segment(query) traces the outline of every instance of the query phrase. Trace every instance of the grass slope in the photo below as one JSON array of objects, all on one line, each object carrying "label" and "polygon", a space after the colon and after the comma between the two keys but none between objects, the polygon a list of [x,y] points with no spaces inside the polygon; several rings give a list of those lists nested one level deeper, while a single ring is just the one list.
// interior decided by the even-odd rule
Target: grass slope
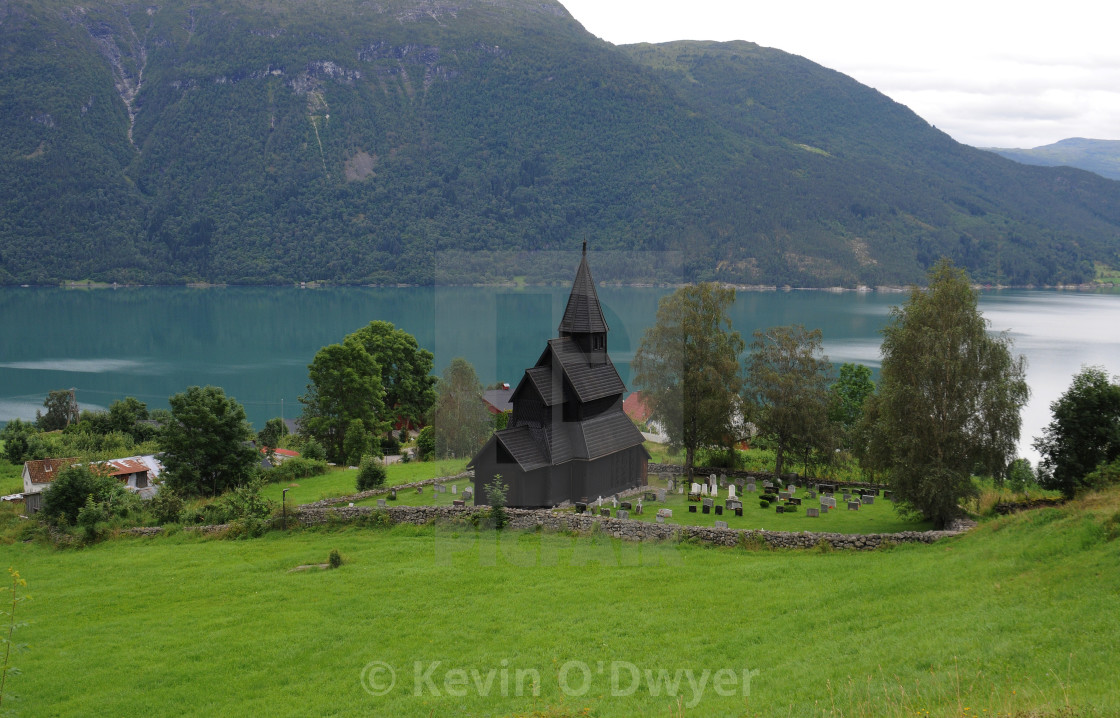
[{"label": "grass slope", "polygon": [[[1059,715],[1115,715],[1120,709],[1114,678],[1120,671],[1115,597],[1120,590],[1120,495],[1115,494],[987,522],[969,535],[929,546],[909,545],[872,553],[769,552],[613,542],[603,537],[482,532],[429,527],[363,528],[277,533],[249,541],[208,540],[182,534],[154,539],[119,539],[74,552],[20,543],[0,547],[0,555],[27,579],[33,600],[20,605],[18,640],[31,644],[7,685],[23,715],[522,715],[869,716]],[[631,692],[630,666],[649,671],[755,671],[745,696],[741,679],[697,692],[684,679],[675,698],[642,685]],[[394,667],[397,683],[386,695],[373,696],[362,687],[375,660]],[[587,691],[565,694],[558,678],[569,660],[589,668]],[[322,563],[333,547],[346,559],[339,570],[290,572],[296,565]],[[539,696],[525,680],[517,696],[517,669],[539,678]],[[569,690],[583,687],[583,674],[569,669]],[[624,667],[612,691],[611,665]]]}]

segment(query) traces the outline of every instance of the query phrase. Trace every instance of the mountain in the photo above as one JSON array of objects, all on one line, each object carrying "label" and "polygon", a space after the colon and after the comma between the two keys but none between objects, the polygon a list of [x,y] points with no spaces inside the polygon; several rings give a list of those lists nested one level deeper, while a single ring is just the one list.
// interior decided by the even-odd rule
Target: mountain
[{"label": "mountain", "polygon": [[1093,172],[1109,179],[1120,180],[1120,140],[1100,140],[1080,138],[1068,138],[1052,144],[1029,149],[999,148],[984,148],[1012,160],[1026,164],[1045,166],[1065,166],[1074,167]]},{"label": "mountain", "polygon": [[592,37],[555,0],[169,0],[158,5],[89,0],[0,0],[0,283],[35,283],[87,278],[103,281],[273,283],[318,280],[357,283],[487,281],[516,275],[563,280],[538,251],[576,248],[585,239],[595,251],[626,249],[628,278],[822,286],[910,283],[942,255],[951,256],[982,282],[1049,284],[1091,280],[1094,262],[1120,267],[1120,184],[1075,169],[1028,167],[958,143],[876,91],[803,58],[744,42],[615,46]]}]

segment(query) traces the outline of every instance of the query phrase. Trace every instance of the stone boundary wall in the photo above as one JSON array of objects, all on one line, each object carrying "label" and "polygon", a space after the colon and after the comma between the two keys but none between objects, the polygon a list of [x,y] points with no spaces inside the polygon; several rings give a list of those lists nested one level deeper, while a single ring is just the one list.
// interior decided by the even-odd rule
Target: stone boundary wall
[{"label": "stone boundary wall", "polygon": [[324,499],[308,504],[300,505],[297,509],[310,509],[323,508],[356,501],[364,499],[387,494],[394,490],[398,491],[449,482],[465,478],[473,478],[474,471],[465,471],[455,475],[439,477],[408,483],[389,486],[383,486],[349,495]]},{"label": "stone boundary wall", "polygon": [[1062,505],[1066,502],[1064,498],[1057,498],[1041,497],[1039,498],[1025,501],[1001,503],[994,505],[992,511],[999,515],[1007,515],[1018,512],[1028,510],[1047,507],[1057,507]]},{"label": "stone boundary wall", "polygon": [[[712,474],[719,475],[724,474],[729,478],[746,478],[760,480],[775,480],[778,476],[770,472],[764,472],[740,470],[732,470],[710,467],[694,467],[694,474],[697,480],[708,478]],[[834,484],[839,487],[843,486],[890,490],[890,486],[883,484],[832,479],[804,477],[794,473],[782,475],[786,481],[795,481],[798,485],[827,484]],[[684,467],[672,464],[662,464],[650,462],[647,468],[650,474],[666,472],[678,476],[683,474]]]},{"label": "stone boundary wall", "polygon": [[[718,546],[734,546],[744,543],[761,541],[773,548],[812,548],[824,541],[835,549],[873,550],[885,544],[916,543],[932,543],[943,538],[960,535],[975,526],[975,522],[959,521],[950,530],[875,534],[851,534],[804,532],[789,532],[676,525],[544,510],[528,510],[507,508],[511,529],[588,532],[597,524],[604,533],[615,538],[634,541],[691,540]],[[423,525],[433,521],[468,521],[473,514],[483,513],[488,510],[482,507],[426,506],[397,506],[380,509],[362,506],[353,507],[302,509],[295,515],[303,526],[313,526],[336,522],[347,522],[370,516],[376,511],[386,513],[392,522]]]}]

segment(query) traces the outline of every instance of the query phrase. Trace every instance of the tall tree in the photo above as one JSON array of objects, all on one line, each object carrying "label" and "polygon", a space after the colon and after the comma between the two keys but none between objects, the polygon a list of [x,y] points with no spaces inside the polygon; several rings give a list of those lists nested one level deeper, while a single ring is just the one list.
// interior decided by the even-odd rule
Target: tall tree
[{"label": "tall tree", "polygon": [[891,308],[889,324],[883,331],[881,382],[878,401],[877,442],[896,497],[906,506],[942,527],[957,514],[960,500],[975,494],[971,473],[1002,475],[1015,452],[1021,424],[1020,411],[1029,396],[1022,357],[1013,358],[1008,335],[989,336],[988,323],[977,310],[977,292],[971,288],[967,274],[943,259],[930,271],[928,291],[914,287],[905,306]]},{"label": "tall tree", "polygon": [[263,447],[270,450],[274,450],[279,446],[281,439],[289,433],[287,426],[282,418],[277,417],[268,420],[262,430],[258,433],[257,438],[258,443]]},{"label": "tall tree", "polygon": [[304,407],[300,422],[301,432],[321,443],[331,461],[344,462],[346,458],[344,447],[345,434],[350,422],[356,419],[361,421],[366,430],[383,431],[387,424],[382,418],[385,414],[384,393],[381,383],[380,367],[356,338],[350,335],[342,343],[329,345],[318,351],[309,367],[309,382],[306,393],[299,398]]},{"label": "tall tree", "polygon": [[43,405],[47,410],[46,414],[36,411],[36,424],[41,431],[53,431],[65,428],[73,423],[78,423],[80,417],[77,404],[72,390],[55,390],[48,393]]},{"label": "tall tree", "polygon": [[871,369],[864,365],[852,363],[843,363],[840,368],[838,378],[830,388],[830,396],[829,419],[838,427],[842,442],[847,449],[854,450],[858,424],[863,415],[863,408],[866,401],[876,391]]},{"label": "tall tree", "polygon": [[704,446],[715,445],[730,446],[734,441],[737,397],[741,384],[738,358],[745,345],[738,333],[732,330],[727,311],[735,299],[735,291],[710,282],[682,288],[660,300],[654,326],[645,332],[632,364],[635,386],[639,388],[650,405],[651,417],[664,427],[672,446],[685,448],[685,469],[691,479],[696,449]]},{"label": "tall tree", "polygon": [[775,327],[755,332],[747,364],[744,398],[751,418],[762,434],[769,437],[775,446],[775,473],[780,475],[783,471],[786,451],[798,452],[808,459],[812,454],[834,449],[828,418],[831,365],[822,353],[822,333],[819,329],[808,331],[801,325]]},{"label": "tall tree", "polygon": [[482,446],[492,429],[491,417],[482,400],[482,386],[472,365],[465,358],[455,357],[443,372],[436,386],[437,397],[434,410],[435,450],[438,457],[470,457]]},{"label": "tall tree", "polygon": [[432,353],[420,347],[413,336],[386,321],[373,321],[366,326],[347,336],[357,339],[379,366],[386,409],[392,414],[413,423],[419,423],[435,402],[435,378],[432,374],[434,357]]},{"label": "tall tree", "polygon": [[170,411],[163,419],[158,439],[165,471],[161,475],[172,490],[183,496],[216,495],[240,485],[250,478],[257,459],[256,453],[249,444],[253,436],[242,405],[231,397],[227,397],[221,388],[210,386],[202,387],[194,386],[169,398]]},{"label": "tall tree", "polygon": [[1102,464],[1120,458],[1120,378],[1111,379],[1103,367],[1085,367],[1075,376],[1069,389],[1050,405],[1053,417],[1041,436],[1035,439],[1033,446],[1043,456],[1039,465],[1040,483],[1044,488],[1061,490],[1065,495],[1071,497],[1080,489],[1089,487],[1084,478]]}]

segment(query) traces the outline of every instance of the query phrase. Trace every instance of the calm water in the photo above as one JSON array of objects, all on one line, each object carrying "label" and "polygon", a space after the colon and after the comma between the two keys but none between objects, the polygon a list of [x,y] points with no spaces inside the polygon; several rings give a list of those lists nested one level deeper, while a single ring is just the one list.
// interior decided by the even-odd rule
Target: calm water
[{"label": "calm water", "polygon": [[[437,372],[456,356],[465,356],[476,368],[483,382],[517,381],[525,368],[534,364],[547,339],[555,335],[569,287],[548,288],[342,288],[314,290],[287,288],[145,288],[91,291],[35,288],[0,289],[0,419],[33,418],[48,390],[75,387],[82,408],[101,408],[127,394],[145,400],[151,408],[165,407],[167,397],[193,384],[218,384],[244,404],[250,419],[259,428],[270,416],[296,417],[307,378],[306,367],[318,349],[375,319],[386,320],[416,336],[421,345],[435,352]],[[1049,419],[1048,404],[1068,387],[1071,377],[1084,364],[1103,364],[1111,373],[1120,373],[1120,293],[1068,293],[1045,291],[1003,291],[983,294],[980,306],[995,331],[1010,330],[1017,351],[1026,355],[1033,400],[1024,411],[1024,453],[1035,458],[1026,446]],[[890,306],[904,302],[904,294],[797,292],[740,292],[732,313],[733,325],[749,341],[754,329],[797,323],[824,330],[825,350],[834,362],[855,361],[878,367],[879,333]],[[662,289],[603,287],[599,292],[610,327],[609,350],[628,384],[629,364],[643,331],[652,324]]]}]

